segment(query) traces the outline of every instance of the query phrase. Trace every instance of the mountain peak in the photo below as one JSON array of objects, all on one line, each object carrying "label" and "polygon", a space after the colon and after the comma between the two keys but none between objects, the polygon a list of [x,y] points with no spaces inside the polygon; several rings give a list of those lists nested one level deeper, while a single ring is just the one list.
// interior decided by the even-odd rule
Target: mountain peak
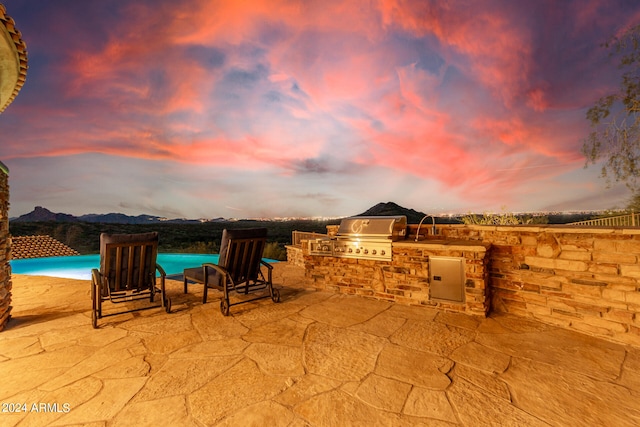
[{"label": "mountain peak", "polygon": [[419,223],[421,219],[425,216],[425,214],[414,210],[405,208],[393,202],[388,202],[384,203],[382,202],[377,204],[361,214],[359,216],[392,216],[403,215],[407,217],[407,223]]},{"label": "mountain peak", "polygon": [[77,222],[100,223],[123,224],[145,224],[163,222],[192,223],[201,222],[197,220],[168,220],[165,218],[155,216],[147,215],[130,216],[122,213],[96,214],[88,214],[77,217],[73,215],[61,213],[55,213],[41,206],[36,206],[32,212],[13,219],[10,221],[23,222],[45,222],[49,221],[60,222]]},{"label": "mountain peak", "polygon": [[40,206],[36,206],[32,212],[23,215],[15,219],[14,221],[25,222],[47,221],[68,222],[73,222],[78,220],[72,215],[61,213],[54,213],[49,210],[45,208]]}]

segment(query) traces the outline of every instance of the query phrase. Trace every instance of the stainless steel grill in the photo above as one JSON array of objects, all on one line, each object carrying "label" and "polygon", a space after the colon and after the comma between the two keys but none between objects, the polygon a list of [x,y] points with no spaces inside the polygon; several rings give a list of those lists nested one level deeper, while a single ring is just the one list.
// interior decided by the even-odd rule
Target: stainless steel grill
[{"label": "stainless steel grill", "polygon": [[390,261],[392,257],[392,242],[406,238],[407,221],[405,216],[358,216],[342,219],[335,238],[331,239],[326,238],[309,240],[309,251],[311,255]]}]

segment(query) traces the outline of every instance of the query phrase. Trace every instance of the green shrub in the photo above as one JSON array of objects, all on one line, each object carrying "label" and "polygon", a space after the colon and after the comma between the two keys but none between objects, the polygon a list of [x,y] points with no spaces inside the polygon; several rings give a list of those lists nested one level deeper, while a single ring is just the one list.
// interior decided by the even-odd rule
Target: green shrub
[{"label": "green shrub", "polygon": [[503,213],[485,213],[481,216],[469,213],[469,214],[460,218],[462,222],[467,225],[510,225],[527,224],[535,222],[532,216],[525,217],[515,215],[517,214],[505,212],[505,208],[503,207]]},{"label": "green shrub", "polygon": [[210,242],[212,241],[206,242],[198,241],[184,248],[176,249],[176,252],[183,253],[209,254],[214,254],[219,253],[219,243],[215,242]]},{"label": "green shrub", "polygon": [[277,242],[268,242],[265,247],[263,254],[263,258],[267,258],[277,260],[283,261],[287,259],[287,253],[285,248],[280,246]]}]

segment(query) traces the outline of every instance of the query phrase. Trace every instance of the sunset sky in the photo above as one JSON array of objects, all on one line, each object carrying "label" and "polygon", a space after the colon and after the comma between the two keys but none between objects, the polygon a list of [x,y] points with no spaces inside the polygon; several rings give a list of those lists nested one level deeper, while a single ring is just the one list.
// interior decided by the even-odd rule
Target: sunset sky
[{"label": "sunset sky", "polygon": [[607,188],[597,165],[586,168],[581,145],[590,128],[584,113],[600,97],[618,88],[620,71],[601,44],[640,20],[640,2],[621,0],[477,1],[327,0],[314,1],[110,0],[1,0],[27,44],[29,70],[26,83],[14,102],[0,116],[0,160],[10,168],[10,216],[20,216],[38,206],[74,215],[116,212],[190,218],[304,216],[344,216],[358,214],[379,202],[392,201],[409,208],[435,214],[498,211],[594,210],[625,206],[630,195],[623,185]]}]

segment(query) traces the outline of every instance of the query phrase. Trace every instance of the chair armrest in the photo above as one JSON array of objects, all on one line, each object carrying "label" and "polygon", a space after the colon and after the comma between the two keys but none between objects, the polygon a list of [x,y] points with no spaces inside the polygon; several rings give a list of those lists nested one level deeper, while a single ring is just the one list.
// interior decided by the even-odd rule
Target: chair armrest
[{"label": "chair armrest", "polygon": [[164,270],[160,265],[156,263],[156,267],[155,265],[157,271],[160,272],[162,278],[166,276],[166,272]]},{"label": "chair armrest", "polygon": [[203,263],[202,266],[204,270],[204,273],[206,276],[207,272],[207,268],[212,268],[217,271],[221,274],[223,275],[227,275],[228,273],[226,269],[218,265],[211,263]]},{"label": "chair armrest", "polygon": [[100,283],[101,274],[99,270],[94,268],[91,272],[92,276],[92,283],[95,284]]},{"label": "chair armrest", "polygon": [[229,279],[229,274],[227,269],[216,264],[210,263],[202,263],[203,273],[203,279],[205,286],[208,286],[208,279],[209,275],[207,269],[212,268],[218,272],[222,277],[222,285],[226,288],[226,284]]},{"label": "chair armrest", "polygon": [[261,259],[260,264],[267,267],[268,268],[267,275],[267,279],[268,283],[272,283],[272,276],[273,266],[270,264],[262,260]]},{"label": "chair armrest", "polygon": [[260,261],[261,265],[267,266],[266,267],[270,270],[274,269],[272,265],[268,263],[263,260]]}]

